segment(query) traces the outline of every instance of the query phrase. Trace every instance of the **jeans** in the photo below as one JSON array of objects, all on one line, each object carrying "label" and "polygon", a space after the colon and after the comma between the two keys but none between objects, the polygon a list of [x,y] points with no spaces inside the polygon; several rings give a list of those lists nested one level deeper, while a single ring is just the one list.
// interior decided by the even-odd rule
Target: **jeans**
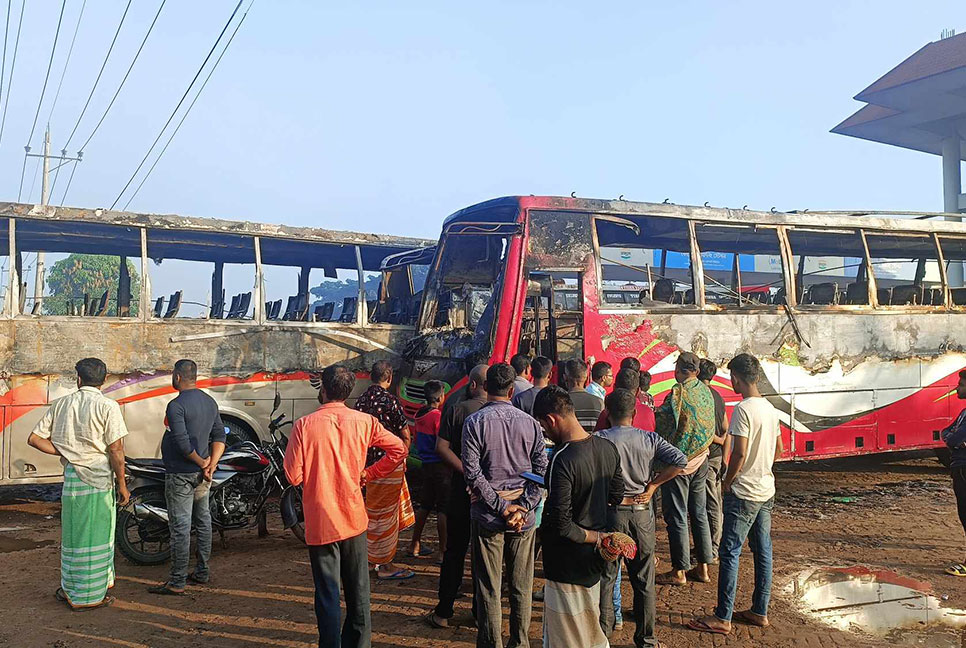
[{"label": "jeans", "polygon": [[689,570],[692,566],[690,551],[688,518],[690,513],[693,526],[694,546],[698,563],[707,564],[713,562],[713,553],[711,535],[707,512],[707,493],[708,461],[705,461],[692,475],[680,475],[661,485],[663,515],[667,527],[672,566],[674,570]]},{"label": "jeans", "polygon": [[706,507],[712,542],[712,554],[714,558],[718,558],[718,551],[722,534],[722,497],[721,484],[724,474],[723,456],[708,457],[708,473],[706,482],[707,498]]},{"label": "jeans", "polygon": [[477,648],[503,648],[502,633],[502,610],[501,597],[503,568],[505,563],[508,579],[508,590],[510,606],[509,633],[507,648],[526,648],[530,646],[528,635],[531,618],[535,530],[531,528],[520,533],[488,530],[473,520],[471,528],[472,560],[476,583],[477,605]]},{"label": "jeans", "polygon": [[[470,501],[465,489],[465,483],[459,478],[454,478],[453,483],[454,487],[450,494],[447,513],[447,543],[444,551],[440,574],[438,593],[438,602],[434,611],[437,616],[448,619],[454,616],[454,604],[463,582],[465,561],[470,542]],[[474,618],[475,616],[475,586],[474,588]],[[458,492],[456,486],[461,487]]]},{"label": "jeans", "polygon": [[[608,519],[609,528],[629,535],[637,545],[637,553],[634,559],[628,561],[629,575],[634,594],[633,607],[633,617],[635,622],[634,643],[636,648],[656,646],[657,642],[654,636],[655,620],[655,571],[653,558],[655,546],[655,526],[653,510],[648,506],[620,506],[610,509]],[[615,610],[610,592],[617,580],[618,570],[617,563],[606,563],[601,583],[601,605],[600,618],[601,628],[608,637],[614,632]]]},{"label": "jeans", "polygon": [[723,535],[721,543],[717,603],[714,613],[717,618],[726,621],[731,621],[737,587],[739,559],[746,537],[754,557],[755,584],[751,612],[767,617],[772,581],[772,558],[771,521],[774,497],[763,503],[741,499],[731,494],[726,494],[724,498],[724,514]]},{"label": "jeans", "polygon": [[950,469],[953,483],[953,489],[956,497],[958,514],[961,524],[966,532],[966,467],[954,467]]},{"label": "jeans", "polygon": [[622,559],[619,558],[615,561],[617,569],[612,592],[612,598],[615,622],[622,622],[623,618],[622,611],[622,594],[621,590],[622,574]]},{"label": "jeans", "polygon": [[185,587],[188,572],[191,530],[193,525],[197,534],[195,577],[201,581],[207,581],[209,577],[208,562],[211,554],[212,532],[209,502],[209,484],[200,471],[195,473],[168,473],[165,477],[165,492],[171,547],[171,566],[168,584],[177,590]]},{"label": "jeans", "polygon": [[[328,544],[309,546],[309,555],[315,588],[315,609],[319,634],[319,648],[369,648],[371,644],[370,587],[367,555],[366,532],[357,536]],[[346,618],[341,624],[340,595],[340,583],[345,595]]]}]

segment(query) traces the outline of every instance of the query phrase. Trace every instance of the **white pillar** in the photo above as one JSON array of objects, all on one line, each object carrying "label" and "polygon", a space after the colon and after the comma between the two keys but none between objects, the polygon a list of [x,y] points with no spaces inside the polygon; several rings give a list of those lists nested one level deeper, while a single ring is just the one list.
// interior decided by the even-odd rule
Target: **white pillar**
[{"label": "white pillar", "polygon": [[[956,135],[944,139],[942,143],[942,160],[943,178],[944,212],[954,214],[959,214],[959,197],[962,192],[960,138]],[[963,262],[953,261],[949,265],[947,274],[949,285],[953,287],[960,287],[964,285]],[[962,222],[962,218],[958,216],[946,216],[946,220]]]}]

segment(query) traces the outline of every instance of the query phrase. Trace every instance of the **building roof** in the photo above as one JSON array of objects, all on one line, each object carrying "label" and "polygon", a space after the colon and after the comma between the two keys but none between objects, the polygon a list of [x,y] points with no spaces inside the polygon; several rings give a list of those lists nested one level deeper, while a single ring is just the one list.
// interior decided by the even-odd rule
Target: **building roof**
[{"label": "building roof", "polygon": [[[961,139],[966,139],[966,33],[928,43],[856,95],[855,99],[867,104],[835,127],[831,132],[934,154],[941,155],[942,141],[951,135],[959,135]],[[966,148],[962,148],[961,158],[966,160]]]}]

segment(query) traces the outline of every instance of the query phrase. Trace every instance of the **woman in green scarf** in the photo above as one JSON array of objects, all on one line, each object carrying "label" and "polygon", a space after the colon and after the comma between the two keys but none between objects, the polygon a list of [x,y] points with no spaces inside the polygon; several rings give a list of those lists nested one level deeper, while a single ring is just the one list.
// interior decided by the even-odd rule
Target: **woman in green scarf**
[{"label": "woman in green scarf", "polygon": [[[677,358],[675,369],[676,383],[664,402],[656,411],[656,432],[684,453],[690,461],[684,472],[661,486],[663,512],[668,531],[672,570],[660,575],[656,579],[659,584],[682,585],[689,580],[705,583],[709,582],[708,566],[713,560],[712,542],[706,509],[706,483],[708,471],[708,450],[715,434],[715,419],[714,402],[710,388],[697,379],[700,360],[694,353],[684,352]],[[697,562],[692,566],[689,539],[689,511],[693,522],[694,543]]]}]

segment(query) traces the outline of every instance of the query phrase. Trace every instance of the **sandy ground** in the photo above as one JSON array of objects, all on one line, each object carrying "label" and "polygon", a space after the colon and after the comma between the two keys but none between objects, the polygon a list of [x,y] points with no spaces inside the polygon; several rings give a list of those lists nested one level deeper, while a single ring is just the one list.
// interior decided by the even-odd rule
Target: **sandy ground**
[{"label": "sandy ground", "polygon": [[[305,550],[292,536],[280,530],[278,517],[270,518],[271,536],[259,539],[254,530],[231,533],[225,548],[216,543],[211,586],[191,588],[189,595],[178,599],[148,595],[145,587],[165,579],[166,567],[138,567],[117,556],[116,604],[112,608],[73,613],[52,597],[59,580],[59,503],[34,499],[34,491],[0,491],[0,646],[26,648],[223,646],[310,647],[316,645],[311,576]],[[944,606],[966,609],[966,581],[943,575],[944,564],[963,556],[964,539],[946,472],[931,458],[887,463],[869,461],[784,467],[779,476],[779,496],[774,515],[775,579],[770,628],[763,630],[739,625],[730,637],[702,635],[686,630],[683,625],[693,614],[709,611],[714,604],[714,584],[658,589],[659,638],[674,647],[709,646],[883,646],[912,644],[922,646],[961,645],[955,633],[930,628],[924,635],[877,637],[834,629],[803,613],[789,586],[796,575],[809,568],[867,566],[928,583]],[[468,623],[469,598],[460,600],[454,627],[444,631],[426,628],[420,618],[434,606],[438,572],[434,558],[404,561],[418,573],[415,579],[399,583],[372,582],[374,646],[474,647],[476,633]],[[739,607],[748,607],[751,589],[751,562],[746,551],[741,570]],[[533,647],[541,646],[542,603],[535,603],[531,635]],[[659,522],[658,545],[663,569],[668,565],[666,533]],[[611,641],[613,646],[631,646],[632,622]],[[631,604],[630,585],[624,580],[625,609]]]}]

